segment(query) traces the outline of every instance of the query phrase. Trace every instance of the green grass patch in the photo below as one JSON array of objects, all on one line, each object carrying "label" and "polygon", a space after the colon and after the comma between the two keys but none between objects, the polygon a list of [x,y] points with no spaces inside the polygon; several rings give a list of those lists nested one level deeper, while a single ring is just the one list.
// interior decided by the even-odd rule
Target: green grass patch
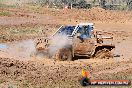
[{"label": "green grass patch", "polygon": [[28,88],[30,87],[30,82],[26,80],[26,81],[23,82],[23,87]]},{"label": "green grass patch", "polygon": [[8,5],[0,3],[0,8],[16,8],[16,5]]},{"label": "green grass patch", "polygon": [[38,28],[29,28],[23,29],[19,28],[21,29],[12,29],[10,30],[10,34],[36,34],[40,32],[42,30]]},{"label": "green grass patch", "polygon": [[0,14],[0,16],[11,16],[11,13],[9,12],[1,11]]},{"label": "green grass patch", "polygon": [[0,79],[0,84],[4,83],[6,81],[4,79]]},{"label": "green grass patch", "polygon": [[25,9],[27,9],[34,12],[39,12],[42,7],[40,5],[34,4],[26,4],[23,6],[27,8]]}]

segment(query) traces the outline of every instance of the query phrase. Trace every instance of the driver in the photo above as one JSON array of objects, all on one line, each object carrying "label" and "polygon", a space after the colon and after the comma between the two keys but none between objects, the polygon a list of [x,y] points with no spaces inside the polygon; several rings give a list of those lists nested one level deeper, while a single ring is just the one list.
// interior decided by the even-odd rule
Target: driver
[{"label": "driver", "polygon": [[80,42],[84,42],[84,39],[88,38],[88,33],[87,26],[82,26],[84,27],[79,27],[79,29],[77,34],[77,38],[78,38],[82,41]]}]

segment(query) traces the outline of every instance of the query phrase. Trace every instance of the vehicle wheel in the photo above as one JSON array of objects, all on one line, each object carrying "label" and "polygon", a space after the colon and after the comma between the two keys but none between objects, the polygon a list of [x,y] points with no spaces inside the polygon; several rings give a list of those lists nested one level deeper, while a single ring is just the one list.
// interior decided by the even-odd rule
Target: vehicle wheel
[{"label": "vehicle wheel", "polygon": [[104,59],[108,59],[112,57],[113,57],[111,51],[108,49],[104,48],[104,49],[97,51],[95,55],[95,58]]},{"label": "vehicle wheel", "polygon": [[56,52],[55,56],[55,60],[64,61],[72,61],[72,54],[70,49],[67,49],[63,48],[65,49],[60,49]]}]

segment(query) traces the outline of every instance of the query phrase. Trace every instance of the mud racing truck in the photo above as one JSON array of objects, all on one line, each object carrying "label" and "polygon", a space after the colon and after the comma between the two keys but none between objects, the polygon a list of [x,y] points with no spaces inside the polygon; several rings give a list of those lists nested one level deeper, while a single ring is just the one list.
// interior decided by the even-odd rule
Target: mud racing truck
[{"label": "mud racing truck", "polygon": [[74,60],[75,57],[78,56],[94,57],[101,58],[111,57],[112,56],[111,51],[112,50],[116,47],[115,46],[112,41],[113,41],[113,37],[105,36],[100,31],[96,31],[95,32],[93,23],[81,23],[75,26],[61,26],[53,35],[49,37],[45,37],[43,38],[37,39],[36,44],[36,51],[35,55],[42,53],[50,58],[55,58],[53,59],[63,61],[67,60],[69,61]]}]

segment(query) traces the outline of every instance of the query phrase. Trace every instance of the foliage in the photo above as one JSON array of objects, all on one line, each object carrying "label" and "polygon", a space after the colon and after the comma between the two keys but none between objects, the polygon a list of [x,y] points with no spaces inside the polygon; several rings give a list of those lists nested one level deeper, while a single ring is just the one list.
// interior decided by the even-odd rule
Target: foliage
[{"label": "foliage", "polygon": [[127,5],[129,10],[132,10],[132,0],[127,0]]},{"label": "foliage", "polygon": [[106,0],[101,0],[100,2],[100,6],[105,9],[105,4],[107,3]]},{"label": "foliage", "polygon": [[52,6],[63,7],[65,5],[79,4],[81,6],[85,5],[87,2],[84,0],[40,0],[36,3],[43,5],[41,6],[47,5],[51,6],[52,8]]},{"label": "foliage", "polygon": [[[70,6],[74,6],[78,8],[91,8],[93,5],[93,7],[95,6],[99,6],[105,9],[116,10],[124,10],[128,9],[131,10],[132,8],[132,0],[25,0],[27,1],[23,3],[25,4],[26,3],[30,4],[29,3],[37,5],[35,4],[38,4],[40,6],[46,6],[51,7],[62,8],[66,5],[68,5],[70,8]],[[17,7],[16,5],[17,3],[23,1],[21,0],[16,0],[16,4],[10,5],[6,5],[2,3],[6,1],[4,0],[0,0],[0,8],[4,8]]]}]

